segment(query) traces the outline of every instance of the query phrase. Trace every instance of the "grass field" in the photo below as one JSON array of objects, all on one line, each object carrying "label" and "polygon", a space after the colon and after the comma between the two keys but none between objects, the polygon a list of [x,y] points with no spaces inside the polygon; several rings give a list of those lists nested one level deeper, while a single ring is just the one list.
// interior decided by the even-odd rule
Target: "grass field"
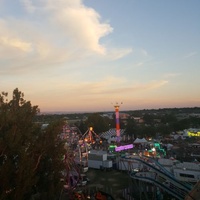
[{"label": "grass field", "polygon": [[90,181],[86,187],[90,190],[92,190],[99,189],[112,195],[115,199],[116,200],[122,200],[123,198],[122,193],[123,189],[127,188],[130,184],[130,178],[127,172],[123,172],[114,170],[109,171],[94,169],[89,169],[87,173],[87,175],[90,180]]}]

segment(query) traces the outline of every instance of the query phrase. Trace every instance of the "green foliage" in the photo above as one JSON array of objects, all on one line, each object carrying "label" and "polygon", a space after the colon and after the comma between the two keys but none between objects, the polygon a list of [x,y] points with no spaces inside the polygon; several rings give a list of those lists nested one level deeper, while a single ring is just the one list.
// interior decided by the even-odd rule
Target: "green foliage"
[{"label": "green foliage", "polygon": [[150,114],[145,114],[143,117],[144,122],[147,124],[153,124],[154,122],[154,117],[156,117]]},{"label": "green foliage", "polygon": [[93,130],[97,133],[99,133],[109,130],[109,124],[110,122],[108,118],[107,117],[103,117],[97,113],[95,113],[90,115],[89,115],[88,119],[86,121],[87,126],[89,127],[93,127]]},{"label": "green foliage", "polygon": [[127,121],[127,122],[125,130],[125,134],[130,136],[134,135],[134,138],[136,138],[138,133],[138,127],[135,121],[134,120],[134,119],[129,118]]},{"label": "green foliage", "polygon": [[161,117],[161,122],[165,124],[170,123],[175,123],[177,120],[176,116],[173,114],[165,114],[165,115]]},{"label": "green foliage", "polygon": [[41,130],[41,127],[32,121],[39,110],[37,106],[32,106],[29,101],[24,100],[24,95],[17,88],[13,92],[12,100],[8,101],[7,98],[7,93],[2,93],[0,96],[0,175],[1,179],[0,184],[0,199],[29,199],[33,194],[33,188],[42,196],[54,199],[60,189],[59,186],[59,173],[63,168],[63,164],[60,156],[63,155],[63,144],[58,139],[57,135],[61,130],[62,124],[61,122],[51,125],[45,130]]},{"label": "green foliage", "polygon": [[81,132],[81,133],[85,133],[88,129],[88,127],[85,122],[81,120],[80,124],[76,126],[78,126],[78,127]]}]

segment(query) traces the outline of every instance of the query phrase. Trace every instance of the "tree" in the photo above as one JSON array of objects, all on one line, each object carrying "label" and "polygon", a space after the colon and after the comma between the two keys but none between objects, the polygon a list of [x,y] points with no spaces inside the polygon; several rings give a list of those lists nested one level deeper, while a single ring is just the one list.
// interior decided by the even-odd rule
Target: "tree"
[{"label": "tree", "polygon": [[30,101],[26,101],[24,98],[24,94],[16,88],[13,92],[12,100],[7,101],[8,94],[4,92],[0,95],[0,175],[1,179],[0,184],[0,199],[29,199],[34,194],[33,190],[43,196],[48,197],[51,199],[55,199],[56,192],[60,191],[59,184],[59,173],[64,167],[62,162],[61,155],[63,155],[63,144],[58,139],[57,135],[61,132],[62,123],[60,122],[49,126],[46,130],[42,130],[40,126],[32,121],[39,112],[38,106],[32,106]]},{"label": "tree", "polygon": [[154,122],[154,116],[150,114],[145,114],[143,117],[144,122],[147,124],[152,125]]},{"label": "tree", "polygon": [[127,124],[125,130],[125,134],[129,136],[134,136],[135,139],[137,136],[138,127],[134,119],[129,118],[127,121]]},{"label": "tree", "polygon": [[165,115],[161,117],[161,122],[165,124],[173,123],[177,122],[177,117],[176,119],[175,115],[171,114],[165,114]]},{"label": "tree", "polygon": [[108,118],[103,117],[97,113],[94,113],[90,115],[86,121],[87,126],[90,127],[90,126],[94,128],[92,129],[97,133],[99,133],[109,130],[109,124],[110,120],[109,122]]},{"label": "tree", "polygon": [[79,125],[77,125],[77,126],[81,132],[82,133],[84,133],[88,130],[88,126],[86,124],[82,119]]}]

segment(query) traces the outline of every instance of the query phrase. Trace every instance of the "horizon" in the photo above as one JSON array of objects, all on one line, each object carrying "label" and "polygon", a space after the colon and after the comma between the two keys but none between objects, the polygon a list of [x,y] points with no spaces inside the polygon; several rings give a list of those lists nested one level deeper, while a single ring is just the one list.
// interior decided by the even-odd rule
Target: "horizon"
[{"label": "horizon", "polygon": [[0,80],[1,90],[11,94],[16,87],[25,94],[25,99],[29,99],[33,105],[38,105],[42,112],[59,112],[65,110],[69,112],[102,111],[112,110],[112,102],[123,102],[122,110],[158,109],[165,107],[200,107],[200,95],[199,90],[200,80],[199,76],[200,72],[200,22],[200,0],[189,1],[185,0],[151,1],[147,0],[139,1],[127,0],[125,4],[124,1],[106,0],[97,1],[89,0],[56,0],[0,0]]},{"label": "horizon", "polygon": [[[88,113],[86,114],[91,113],[115,113],[115,112],[114,108],[113,110],[101,111],[74,111],[70,112],[66,111],[59,111],[41,112],[38,114],[83,114]],[[127,112],[142,111],[149,111],[156,110],[154,111],[160,110],[164,110],[179,109],[200,109],[200,107],[171,107],[167,108],[157,108],[159,109],[154,108],[144,109],[146,108],[142,109],[138,109],[134,110],[130,109],[131,110],[120,110],[119,108],[119,113]]]}]

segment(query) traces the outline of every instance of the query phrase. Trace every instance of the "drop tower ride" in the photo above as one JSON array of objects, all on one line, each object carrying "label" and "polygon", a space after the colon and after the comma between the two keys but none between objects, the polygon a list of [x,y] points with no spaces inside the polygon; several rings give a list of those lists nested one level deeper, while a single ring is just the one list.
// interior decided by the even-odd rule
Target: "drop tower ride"
[{"label": "drop tower ride", "polygon": [[117,102],[114,106],[115,110],[116,124],[116,138],[117,138],[116,142],[119,143],[120,141],[120,127],[119,112],[119,108],[120,106]]}]

